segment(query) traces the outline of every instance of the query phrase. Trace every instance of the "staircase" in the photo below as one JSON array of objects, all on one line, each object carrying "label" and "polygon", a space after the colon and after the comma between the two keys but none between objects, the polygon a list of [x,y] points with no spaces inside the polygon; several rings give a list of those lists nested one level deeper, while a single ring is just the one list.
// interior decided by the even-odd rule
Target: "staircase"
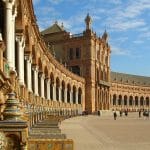
[{"label": "staircase", "polygon": [[39,122],[32,127],[29,132],[29,138],[34,139],[66,139],[66,135],[61,133],[61,130],[59,128],[60,119],[62,119],[62,117],[60,116],[48,116],[48,118],[44,120]]}]

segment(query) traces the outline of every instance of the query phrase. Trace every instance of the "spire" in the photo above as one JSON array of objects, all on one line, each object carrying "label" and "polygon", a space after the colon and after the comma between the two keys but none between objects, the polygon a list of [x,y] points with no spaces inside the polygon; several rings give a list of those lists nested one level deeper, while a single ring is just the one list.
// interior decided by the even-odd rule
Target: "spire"
[{"label": "spire", "polygon": [[58,21],[56,19],[55,24],[58,24]]},{"label": "spire", "polygon": [[85,19],[86,26],[86,30],[91,30],[91,27],[92,19],[89,15],[89,13],[88,13]]},{"label": "spire", "polygon": [[108,34],[105,28],[105,31],[103,35],[102,34],[102,39],[104,39],[107,43],[108,41]]},{"label": "spire", "polygon": [[64,29],[63,21],[61,25],[62,29]]}]

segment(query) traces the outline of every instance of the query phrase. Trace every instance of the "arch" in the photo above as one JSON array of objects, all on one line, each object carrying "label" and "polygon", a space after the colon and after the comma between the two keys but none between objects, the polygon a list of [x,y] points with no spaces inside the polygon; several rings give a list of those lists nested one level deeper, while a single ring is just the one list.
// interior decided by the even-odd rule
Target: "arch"
[{"label": "arch", "polygon": [[103,71],[101,69],[101,80],[103,80]]},{"label": "arch", "polygon": [[129,106],[132,106],[133,104],[133,96],[130,96],[129,99]]},{"label": "arch", "polygon": [[117,97],[115,93],[113,96],[113,105],[116,105],[116,99]]},{"label": "arch", "polygon": [[44,83],[44,94],[45,98],[48,98],[47,88],[48,76],[48,70],[46,66],[45,65],[44,72],[45,76]]},{"label": "arch", "polygon": [[76,88],[77,87],[73,86],[73,104],[77,103],[76,102]]},{"label": "arch", "polygon": [[127,95],[125,95],[124,98],[124,104],[126,107],[127,103]]},{"label": "arch", "polygon": [[5,148],[11,150],[18,149],[16,150],[20,149],[20,141],[18,136],[14,134],[8,134],[7,136],[6,134],[7,148]]},{"label": "arch", "polygon": [[62,83],[61,96],[62,102],[66,101],[65,100],[65,93],[64,95],[65,91],[65,83],[63,79]]},{"label": "arch", "polygon": [[71,88],[70,84],[67,84],[67,103],[70,103],[70,99],[71,101],[70,96]]},{"label": "arch", "polygon": [[97,81],[99,81],[99,69],[97,67]]},{"label": "arch", "polygon": [[59,78],[57,76],[56,81],[56,100],[59,101],[59,94],[60,82]]},{"label": "arch", "polygon": [[138,96],[135,96],[135,106],[138,106]]},{"label": "arch", "polygon": [[122,96],[120,95],[119,94],[118,105],[122,105]]},{"label": "arch", "polygon": [[144,97],[142,95],[140,98],[140,106],[143,106],[144,104]]},{"label": "arch", "polygon": [[146,106],[149,106],[149,97],[146,97]]},{"label": "arch", "polygon": [[82,100],[82,90],[79,86],[78,93],[78,103],[81,104]]},{"label": "arch", "polygon": [[42,62],[40,58],[38,58],[38,64],[40,73],[41,72],[43,72],[43,69]]},{"label": "arch", "polygon": [[35,45],[32,45],[32,62],[33,64],[37,64],[37,57],[35,47]]},{"label": "arch", "polygon": [[29,32],[29,28],[27,24],[25,27],[25,42],[27,48],[28,46],[28,48],[24,50],[29,51],[29,48],[28,50],[30,43]]},{"label": "arch", "polygon": [[50,99],[53,100],[53,95],[54,97],[53,93],[54,81],[54,76],[52,72],[51,71],[50,78]]}]

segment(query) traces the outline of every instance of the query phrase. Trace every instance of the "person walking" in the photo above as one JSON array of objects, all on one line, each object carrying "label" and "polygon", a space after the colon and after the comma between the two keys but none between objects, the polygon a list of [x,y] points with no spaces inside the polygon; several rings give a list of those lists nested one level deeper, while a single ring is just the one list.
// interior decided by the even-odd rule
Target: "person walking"
[{"label": "person walking", "polygon": [[114,120],[116,120],[117,116],[116,110],[114,113]]},{"label": "person walking", "polygon": [[141,116],[141,110],[139,110],[139,119]]}]

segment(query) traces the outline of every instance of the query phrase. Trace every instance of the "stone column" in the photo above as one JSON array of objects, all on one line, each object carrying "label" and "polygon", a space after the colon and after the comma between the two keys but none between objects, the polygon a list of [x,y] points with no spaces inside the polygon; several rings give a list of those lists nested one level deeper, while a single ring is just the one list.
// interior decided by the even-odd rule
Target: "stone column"
[{"label": "stone column", "polygon": [[78,104],[78,90],[76,90],[76,104]]},{"label": "stone column", "polygon": [[53,88],[53,100],[56,101],[56,83],[54,81]]},{"label": "stone column", "polygon": [[47,97],[46,98],[50,100],[50,79],[48,77],[46,80],[47,92]]},{"label": "stone column", "polygon": [[61,91],[62,87],[60,86],[59,86],[59,102],[62,102],[61,92],[63,91]]},{"label": "stone column", "polygon": [[18,36],[20,35],[16,36],[17,46],[17,48],[18,52],[17,50],[18,55],[17,62],[18,68],[17,66],[18,70],[19,81],[21,85],[24,85],[24,49],[25,45],[23,36],[22,35]]},{"label": "stone column", "polygon": [[6,6],[6,24],[5,22],[6,26],[6,56],[8,63],[10,67],[14,72],[15,68],[14,61],[14,57],[13,57],[15,52],[14,51],[14,47],[15,39],[11,37],[14,36],[14,22],[15,24],[14,20],[15,20],[13,16],[12,15],[13,7],[15,0],[10,1],[8,0],[2,0],[5,2]]},{"label": "stone column", "polygon": [[64,91],[64,102],[67,103],[67,88],[65,88]]},{"label": "stone column", "polygon": [[29,91],[32,91],[32,83],[31,79],[32,81],[31,76],[31,59],[29,55],[27,55],[25,56],[26,62],[26,64],[27,68],[26,66],[27,70],[27,87]]},{"label": "stone column", "polygon": [[15,50],[16,52],[15,45],[15,19],[17,15],[17,10],[15,6],[14,11],[14,12],[12,16],[11,26],[12,30],[12,45],[11,49],[12,53],[12,70],[14,70],[16,69],[15,66],[16,68],[15,64],[15,60],[16,62],[17,58],[15,58]]},{"label": "stone column", "polygon": [[41,97],[44,98],[44,80],[45,76],[42,72],[39,74],[41,85],[40,83],[41,87],[40,90],[41,88]]},{"label": "stone column", "polygon": [[73,92],[71,88],[70,93],[70,102],[72,105],[73,101]]},{"label": "stone column", "polygon": [[34,91],[35,89],[34,93],[37,97],[39,95],[38,92],[38,66],[34,65],[33,64],[32,68],[34,72],[34,83],[33,87],[34,85]]}]

